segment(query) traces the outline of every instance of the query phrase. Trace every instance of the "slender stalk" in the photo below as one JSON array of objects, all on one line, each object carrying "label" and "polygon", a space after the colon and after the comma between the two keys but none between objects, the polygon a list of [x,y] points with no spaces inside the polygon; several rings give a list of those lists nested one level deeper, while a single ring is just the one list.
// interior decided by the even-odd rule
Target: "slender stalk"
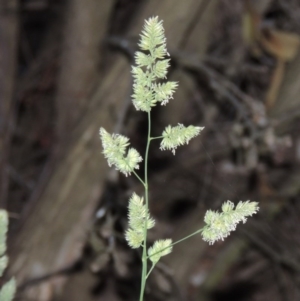
[{"label": "slender stalk", "polygon": [[162,136],[159,136],[155,137],[151,137],[150,140],[161,139],[164,137]]},{"label": "slender stalk", "polygon": [[151,273],[155,266],[155,264],[152,264],[152,266],[148,273],[147,272],[146,279],[147,279]]},{"label": "slender stalk", "polygon": [[[144,241],[143,245],[142,264],[141,287],[140,293],[140,297],[139,301],[143,301],[144,295],[145,287],[147,276],[147,223],[147,219],[145,219],[144,230]],[[145,170],[144,182],[145,192],[145,202],[147,213],[148,211],[149,206],[148,195],[148,156],[151,139],[151,116],[149,111],[148,113],[148,133],[146,150],[145,155],[145,164],[144,162]]]},{"label": "slender stalk", "polygon": [[[162,252],[171,246],[173,246],[179,243],[192,237],[193,236],[194,236],[202,232],[203,228],[200,229],[185,237],[179,240],[174,242],[169,246],[166,248],[162,249],[159,251],[151,255],[153,256],[157,254]],[[149,258],[148,255],[147,258]]]},{"label": "slender stalk", "polygon": [[204,229],[202,228],[185,237],[179,240],[176,240],[178,241],[172,243],[171,246],[173,246],[179,243],[192,237],[193,236],[198,235],[196,234],[202,233],[200,232]]},{"label": "slender stalk", "polygon": [[139,177],[137,173],[133,170],[134,171],[132,171],[137,178],[143,185],[145,188],[145,182]]}]

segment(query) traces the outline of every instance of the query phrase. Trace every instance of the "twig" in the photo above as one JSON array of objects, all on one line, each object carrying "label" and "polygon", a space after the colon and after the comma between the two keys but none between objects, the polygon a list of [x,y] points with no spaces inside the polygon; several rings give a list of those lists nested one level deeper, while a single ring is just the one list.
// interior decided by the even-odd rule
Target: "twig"
[{"label": "twig", "polygon": [[129,60],[132,64],[134,60],[134,56],[136,49],[136,48],[133,43],[131,43],[130,39],[119,36],[113,35],[111,36],[109,36],[105,41],[109,46],[113,47],[117,50],[121,50]]},{"label": "twig", "polygon": [[[193,71],[199,72],[207,78],[211,88],[230,101],[233,106],[237,109],[241,117],[249,128],[252,134],[252,138],[257,136],[257,126],[249,115],[254,116],[260,114],[264,120],[265,118],[264,107],[259,102],[243,92],[235,85],[229,81],[224,77],[203,63],[194,58],[190,55],[180,52],[172,52],[172,54],[182,68]],[[250,111],[248,113],[247,107]]]},{"label": "twig", "polygon": [[254,244],[258,249],[270,259],[277,264],[279,264],[286,267],[292,271],[298,273],[300,273],[300,263],[292,258],[281,254],[275,251],[262,240],[258,238],[259,237],[253,235],[248,231],[242,229],[240,230],[250,241],[250,242]]}]

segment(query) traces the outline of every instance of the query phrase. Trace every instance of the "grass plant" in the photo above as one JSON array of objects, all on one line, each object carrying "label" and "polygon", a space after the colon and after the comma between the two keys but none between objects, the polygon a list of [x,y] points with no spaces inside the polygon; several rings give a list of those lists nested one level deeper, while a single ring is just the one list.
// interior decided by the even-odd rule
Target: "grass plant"
[{"label": "grass plant", "polygon": [[[151,141],[161,139],[160,147],[162,151],[169,150],[175,155],[176,149],[184,144],[188,144],[190,140],[198,136],[204,128],[197,126],[179,124],[175,126],[167,126],[161,136],[153,137],[151,133],[151,109],[158,104],[165,105],[171,100],[178,85],[176,81],[165,81],[170,60],[166,47],[166,40],[162,21],[155,16],[145,21],[139,44],[140,51],[136,51],[135,60],[136,65],[132,67],[132,74],[134,79],[132,101],[136,109],[145,112],[148,116],[148,130],[145,154],[143,159],[136,149],[130,147],[129,138],[119,134],[109,134],[104,128],[100,128],[100,136],[103,148],[103,153],[108,162],[109,166],[113,166],[126,176],[134,174],[144,187],[144,196],[139,196],[134,192],[129,200],[128,213],[128,229],[125,236],[129,246],[134,249],[142,248],[142,263],[140,296],[139,301],[143,300],[147,279],[160,258],[172,252],[173,246],[195,235],[202,235],[203,240],[211,244],[219,240],[224,240],[230,233],[236,229],[237,224],[241,222],[245,223],[247,218],[258,212],[258,202],[241,201],[235,206],[232,202],[228,201],[223,204],[221,213],[208,210],[204,217],[205,226],[191,234],[175,242],[170,239],[163,239],[155,241],[153,245],[148,248],[147,241],[147,231],[155,226],[155,220],[150,216],[149,207],[148,158]],[[136,171],[144,160],[144,177],[140,177]],[[148,266],[149,261],[152,267]]]}]

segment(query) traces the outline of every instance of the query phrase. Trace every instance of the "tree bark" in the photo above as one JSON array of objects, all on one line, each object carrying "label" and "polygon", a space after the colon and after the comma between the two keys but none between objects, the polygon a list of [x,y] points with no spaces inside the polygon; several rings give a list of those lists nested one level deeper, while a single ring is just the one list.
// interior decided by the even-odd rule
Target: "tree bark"
[{"label": "tree bark", "polygon": [[92,92],[99,80],[100,72],[100,50],[101,42],[107,31],[107,25],[114,2],[113,0],[106,1],[90,0],[69,0],[67,6],[66,26],[65,24],[63,50],[61,60],[62,65],[58,83],[57,102],[57,111],[58,115],[57,126],[57,131],[61,142],[63,142],[73,128],[86,110]]}]

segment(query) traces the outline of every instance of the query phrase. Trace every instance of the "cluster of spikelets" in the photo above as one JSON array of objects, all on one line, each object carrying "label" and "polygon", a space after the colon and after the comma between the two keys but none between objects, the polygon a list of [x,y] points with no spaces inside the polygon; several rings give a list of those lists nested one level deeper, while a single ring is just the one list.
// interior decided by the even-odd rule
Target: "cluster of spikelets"
[{"label": "cluster of spikelets", "polygon": [[155,223],[154,219],[150,217],[149,211],[144,203],[144,199],[139,197],[137,194],[133,193],[129,201],[128,212],[129,229],[127,231],[125,235],[127,241],[129,245],[133,248],[139,248],[142,244],[144,240],[144,227],[146,222],[146,229],[150,229],[154,227]]},{"label": "cluster of spikelets", "polygon": [[[155,223],[154,219],[150,217],[149,211],[144,203],[144,199],[133,193],[129,201],[128,212],[128,219],[129,227],[126,232],[125,237],[130,247],[134,249],[139,247],[143,244],[145,237],[144,229],[146,225],[146,229],[150,229],[154,227]],[[149,258],[155,265],[161,257],[170,253],[172,249],[172,241],[170,238],[165,240],[160,240],[156,241],[152,247],[148,251]]]},{"label": "cluster of spikelets", "polygon": [[230,233],[236,229],[237,224],[241,222],[245,223],[248,217],[258,212],[259,208],[257,202],[250,202],[248,201],[244,202],[240,201],[235,208],[233,203],[227,200],[222,206],[222,211],[221,213],[210,210],[207,211],[204,218],[206,225],[202,230],[202,234],[203,240],[209,242],[209,244],[213,244],[215,241],[222,240],[227,237]]},{"label": "cluster of spikelets", "polygon": [[100,128],[100,137],[102,141],[103,149],[103,153],[108,162],[109,166],[115,165],[116,169],[125,174],[126,176],[131,174],[134,170],[139,168],[139,164],[142,160],[142,158],[138,152],[133,148],[129,149],[126,156],[127,147],[129,144],[129,139],[124,136],[116,134],[110,135],[104,128]]},{"label": "cluster of spikelets", "polygon": [[[8,264],[8,258],[5,254],[6,250],[6,239],[8,227],[8,216],[6,211],[4,210],[0,210],[0,277],[2,276]],[[0,300],[3,301],[11,301],[14,297],[16,289],[15,279],[11,279],[6,283],[3,286],[0,291]]]},{"label": "cluster of spikelets", "polygon": [[[169,66],[169,59],[164,58],[169,55],[166,49],[166,40],[162,23],[156,16],[146,21],[141,36],[141,40],[139,44],[141,50],[147,53],[137,51],[135,57],[136,66],[132,67],[132,72],[134,80],[133,91],[133,103],[136,109],[149,113],[152,107],[159,103],[165,105],[173,98],[173,94],[177,86],[176,82],[166,82],[162,83],[161,80],[166,78],[167,70]],[[259,210],[256,202],[240,202],[235,209],[232,202],[228,201],[223,204],[221,213],[208,210],[205,216],[205,220],[206,226],[194,233],[201,233],[204,240],[212,244],[218,240],[222,240],[229,235],[231,231],[235,230],[236,226],[240,221],[245,222],[247,217],[254,214]],[[134,169],[138,169],[142,158],[136,150],[131,148],[127,151],[129,144],[129,138],[116,134],[110,135],[105,129],[100,128],[100,137],[102,141],[103,153],[108,161],[109,166],[115,165],[116,169],[125,174],[126,176],[135,173]],[[135,194],[133,194],[129,202],[129,227],[126,233],[126,239],[130,247],[135,248],[143,246],[147,230],[152,228],[155,224],[154,219],[150,217],[149,211],[142,198]],[[160,150],[171,150],[174,155],[177,147],[188,143],[193,138],[199,135],[203,128],[190,125],[186,128],[183,124],[179,124],[173,127],[167,126],[160,137],[155,137],[162,139],[160,146]],[[148,257],[154,265],[158,262],[161,257],[168,254],[172,251],[173,244],[171,239],[157,240],[148,251]]]},{"label": "cluster of spikelets", "polygon": [[162,83],[157,83],[157,80],[166,78],[167,71],[170,59],[164,59],[168,55],[166,47],[166,39],[164,33],[164,29],[162,25],[162,21],[158,21],[157,17],[151,18],[145,23],[144,29],[141,35],[141,40],[139,44],[141,50],[148,52],[146,53],[136,51],[135,58],[136,66],[131,67],[134,80],[133,89],[134,90],[133,97],[133,103],[136,109],[142,111],[149,112],[153,106],[160,102],[163,105],[167,104],[172,97],[178,83],[170,81]]},{"label": "cluster of spikelets", "polygon": [[200,127],[190,126],[186,127],[182,124],[178,124],[178,126],[173,127],[169,126],[165,129],[162,135],[163,137],[160,147],[161,150],[172,150],[172,151],[175,156],[175,151],[177,147],[186,144],[188,144],[191,139],[199,135],[199,134],[204,128],[205,127]]}]

